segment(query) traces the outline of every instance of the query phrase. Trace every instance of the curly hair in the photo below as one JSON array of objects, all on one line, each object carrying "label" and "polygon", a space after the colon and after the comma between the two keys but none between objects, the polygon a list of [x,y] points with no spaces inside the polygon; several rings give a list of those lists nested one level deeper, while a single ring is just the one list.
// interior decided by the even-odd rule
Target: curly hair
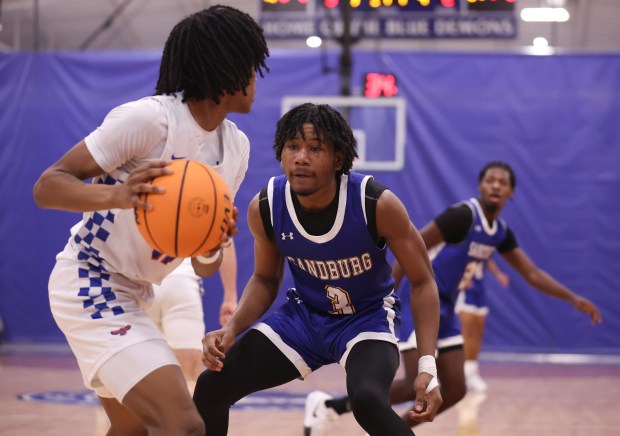
[{"label": "curly hair", "polygon": [[358,157],[356,149],[357,144],[351,128],[343,116],[329,105],[323,104],[304,103],[289,110],[277,123],[275,138],[273,146],[277,160],[281,161],[282,152],[285,142],[294,138],[298,135],[305,139],[303,124],[313,124],[316,133],[322,142],[332,142],[335,152],[341,152],[343,157],[343,165],[336,175],[348,174],[352,166],[354,159]]},{"label": "curly hair", "polygon": [[254,19],[246,13],[228,6],[217,5],[193,14],[185,18],[174,27],[166,41],[160,66],[159,76],[156,87],[156,95],[184,93],[184,101],[210,99],[219,104],[220,98],[226,94],[233,94],[239,91],[245,91],[255,71],[263,77],[263,70],[269,71],[265,61],[269,53],[262,29]]},{"label": "curly hair", "polygon": [[479,173],[478,182],[481,182],[485,176],[487,171],[492,168],[497,168],[502,169],[508,172],[509,174],[511,187],[514,189],[516,186],[516,177],[514,172],[512,168],[508,163],[501,161],[491,161],[486,164]]}]

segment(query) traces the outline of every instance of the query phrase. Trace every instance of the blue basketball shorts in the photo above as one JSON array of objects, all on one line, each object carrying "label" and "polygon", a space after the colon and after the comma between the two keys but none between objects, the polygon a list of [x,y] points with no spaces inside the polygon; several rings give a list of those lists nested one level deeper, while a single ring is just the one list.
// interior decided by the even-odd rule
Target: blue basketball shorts
[{"label": "blue basketball shorts", "polygon": [[472,287],[459,293],[454,310],[458,313],[463,312],[481,316],[486,316],[489,312],[489,308],[487,304],[486,293],[482,280],[474,280]]},{"label": "blue basketball shorts", "polygon": [[289,359],[298,369],[302,378],[324,365],[338,362],[344,369],[349,352],[353,346],[362,340],[381,340],[397,344],[400,330],[400,301],[393,293],[383,298],[383,304],[364,309],[351,315],[332,315],[314,310],[302,301],[295,289],[288,289],[287,294],[287,301],[262,322],[253,327],[266,335]]}]

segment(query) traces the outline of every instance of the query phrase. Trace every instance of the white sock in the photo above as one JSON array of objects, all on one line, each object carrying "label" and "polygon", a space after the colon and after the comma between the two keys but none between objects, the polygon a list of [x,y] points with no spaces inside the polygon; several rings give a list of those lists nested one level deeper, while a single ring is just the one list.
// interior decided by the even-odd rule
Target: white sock
[{"label": "white sock", "polygon": [[475,375],[479,374],[478,361],[476,360],[466,360],[464,364],[464,371],[466,376]]}]

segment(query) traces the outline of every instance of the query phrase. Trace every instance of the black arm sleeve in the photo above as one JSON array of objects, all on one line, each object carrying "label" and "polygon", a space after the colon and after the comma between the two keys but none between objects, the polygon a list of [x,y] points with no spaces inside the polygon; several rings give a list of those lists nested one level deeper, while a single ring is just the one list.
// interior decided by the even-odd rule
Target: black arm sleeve
[{"label": "black arm sleeve", "polygon": [[518,247],[518,244],[515,236],[511,229],[508,226],[507,230],[506,235],[504,239],[497,248],[499,253],[504,253],[509,252],[513,250]]},{"label": "black arm sleeve", "polygon": [[473,214],[471,209],[465,204],[450,207],[434,219],[435,222],[443,236],[446,243],[456,244],[464,240],[473,222]]},{"label": "black arm sleeve", "polygon": [[271,216],[268,198],[267,191],[267,185],[261,191],[259,195],[259,210],[261,217],[265,233],[269,240],[274,241],[274,230],[271,221]]},{"label": "black arm sleeve", "polygon": [[367,223],[367,227],[372,239],[379,248],[385,245],[385,241],[379,237],[376,222],[376,205],[379,197],[387,188],[375,181],[374,178],[370,178],[366,184],[365,197],[365,203]]}]

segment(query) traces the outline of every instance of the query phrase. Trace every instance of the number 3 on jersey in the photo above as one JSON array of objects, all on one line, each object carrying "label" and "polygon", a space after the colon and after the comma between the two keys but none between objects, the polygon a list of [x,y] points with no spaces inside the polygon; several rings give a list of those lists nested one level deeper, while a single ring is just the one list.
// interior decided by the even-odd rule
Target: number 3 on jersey
[{"label": "number 3 on jersey", "polygon": [[331,300],[333,309],[330,313],[343,315],[344,314],[351,314],[355,313],[355,309],[352,303],[349,295],[346,291],[341,288],[332,286],[325,286],[327,298]]}]

